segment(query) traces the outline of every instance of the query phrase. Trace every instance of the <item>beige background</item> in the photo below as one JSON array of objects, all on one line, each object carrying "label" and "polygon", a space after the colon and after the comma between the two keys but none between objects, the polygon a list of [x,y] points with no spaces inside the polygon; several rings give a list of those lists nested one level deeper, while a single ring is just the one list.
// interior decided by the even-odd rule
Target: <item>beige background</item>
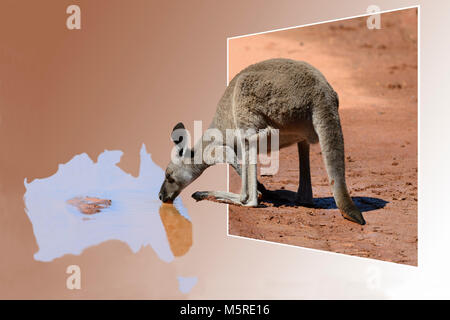
[{"label": "beige background", "polygon": [[[227,237],[225,206],[212,203],[194,203],[189,195],[197,189],[226,189],[226,171],[224,166],[213,167],[182,195],[193,222],[194,245],[186,255],[169,264],[162,263],[149,246],[134,255],[124,242],[112,241],[87,249],[81,256],[66,256],[49,263],[33,261],[33,255],[37,250],[31,224],[23,208],[24,180],[46,177],[55,173],[59,163],[67,162],[76,154],[87,152],[93,159],[105,149],[119,149],[125,152],[120,166],[132,175],[137,175],[139,149],[142,143],[146,144],[155,162],[164,168],[169,158],[169,131],[181,119],[190,129],[194,120],[209,121],[226,84],[226,37],[362,14],[373,1],[197,1],[64,1],[33,1],[3,0],[0,5],[0,253],[0,298],[338,298],[449,297],[446,287],[450,284],[448,247],[450,221],[446,204],[449,149],[445,144],[439,148],[449,134],[446,124],[450,112],[443,91],[450,86],[447,54],[450,50],[446,35],[450,22],[448,15],[450,4],[444,1],[376,1],[382,10],[421,4],[421,88],[419,132],[420,137],[419,264],[417,268],[330,253]],[[69,291],[65,287],[65,268],[72,263],[80,265],[82,272],[82,290]],[[65,28],[66,6],[78,3],[82,10],[82,31],[70,31]],[[182,295],[177,288],[176,275],[198,276],[199,281],[189,295]]]}]

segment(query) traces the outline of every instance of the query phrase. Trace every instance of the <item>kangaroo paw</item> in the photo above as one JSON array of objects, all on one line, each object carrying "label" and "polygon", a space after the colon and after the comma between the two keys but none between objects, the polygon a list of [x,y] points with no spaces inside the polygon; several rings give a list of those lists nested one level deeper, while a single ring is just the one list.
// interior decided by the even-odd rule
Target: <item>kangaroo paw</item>
[{"label": "kangaroo paw", "polygon": [[352,209],[354,210],[350,210],[347,212],[341,211],[341,213],[344,218],[361,225],[365,225],[366,223],[360,211],[356,209]]},{"label": "kangaroo paw", "polygon": [[241,192],[239,201],[244,205],[248,202],[249,197],[248,193],[242,193]]}]

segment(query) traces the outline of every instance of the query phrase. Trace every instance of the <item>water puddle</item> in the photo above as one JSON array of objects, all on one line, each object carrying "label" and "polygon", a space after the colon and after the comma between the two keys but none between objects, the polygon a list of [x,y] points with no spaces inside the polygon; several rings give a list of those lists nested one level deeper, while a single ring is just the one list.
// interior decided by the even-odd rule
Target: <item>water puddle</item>
[{"label": "water puddle", "polygon": [[187,253],[192,245],[192,225],[189,216],[179,197],[171,204],[162,204],[158,198],[158,192],[164,178],[164,171],[152,161],[151,157],[143,144],[140,153],[140,167],[139,174],[136,178],[120,169],[117,165],[123,153],[119,151],[104,151],[95,162],[86,154],[77,155],[68,162],[60,165],[56,173],[48,178],[36,179],[29,183],[25,180],[26,191],[24,197],[26,212],[32,224],[38,248],[33,258],[39,261],[50,261],[68,254],[79,255],[87,248],[109,240],[120,240],[127,244],[134,253],[144,246],[150,245],[162,261],[169,262]]}]

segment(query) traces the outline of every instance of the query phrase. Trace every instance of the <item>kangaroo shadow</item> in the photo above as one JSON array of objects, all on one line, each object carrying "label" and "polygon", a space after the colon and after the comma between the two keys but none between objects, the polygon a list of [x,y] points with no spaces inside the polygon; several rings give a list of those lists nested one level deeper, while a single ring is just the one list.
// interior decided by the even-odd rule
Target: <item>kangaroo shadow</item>
[{"label": "kangaroo shadow", "polygon": [[[271,191],[267,190],[263,195],[262,202],[269,203],[276,207],[284,206],[293,207],[305,206],[300,204],[296,203],[295,196],[296,198],[296,192],[291,191],[287,190],[277,190]],[[389,202],[382,199],[370,197],[352,197],[352,199],[361,212],[365,212],[380,209],[386,206]],[[337,209],[337,206],[333,197],[324,197],[320,198],[313,198],[313,205],[307,207],[319,209]]]}]

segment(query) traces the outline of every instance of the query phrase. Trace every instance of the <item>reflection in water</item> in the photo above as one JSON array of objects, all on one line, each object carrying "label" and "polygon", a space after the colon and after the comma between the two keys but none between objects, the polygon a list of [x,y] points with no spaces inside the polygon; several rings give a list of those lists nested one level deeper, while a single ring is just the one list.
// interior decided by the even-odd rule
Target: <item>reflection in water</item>
[{"label": "reflection in water", "polygon": [[[164,171],[154,163],[143,144],[140,154],[140,169],[138,178],[131,176],[117,166],[122,155],[122,151],[106,151],[99,155],[97,162],[92,161],[87,154],[77,155],[67,163],[59,165],[58,171],[52,176],[42,179],[36,179],[29,183],[25,180],[26,191],[24,198],[27,214],[32,224],[39,251],[33,256],[40,261],[49,261],[67,254],[79,254],[85,249],[109,240],[120,240],[128,244],[133,252],[137,252],[142,246],[150,245],[162,261],[171,262],[174,256],[169,243],[165,228],[158,213],[161,203],[158,197],[159,188],[164,178]],[[98,211],[88,215],[85,207],[80,213],[80,206],[74,205],[81,201],[91,205],[94,200],[107,199],[112,201]],[[180,199],[178,197],[174,204],[180,213],[178,216],[190,219]],[[178,225],[187,230],[186,223],[174,223],[176,214],[163,214],[169,225]],[[174,228],[170,227],[170,238],[181,238]]]},{"label": "reflection in water", "polygon": [[164,226],[171,250],[174,256],[178,257],[186,254],[192,245],[192,225],[190,221],[181,215],[173,204],[167,204],[163,203],[159,210],[160,217]]}]

